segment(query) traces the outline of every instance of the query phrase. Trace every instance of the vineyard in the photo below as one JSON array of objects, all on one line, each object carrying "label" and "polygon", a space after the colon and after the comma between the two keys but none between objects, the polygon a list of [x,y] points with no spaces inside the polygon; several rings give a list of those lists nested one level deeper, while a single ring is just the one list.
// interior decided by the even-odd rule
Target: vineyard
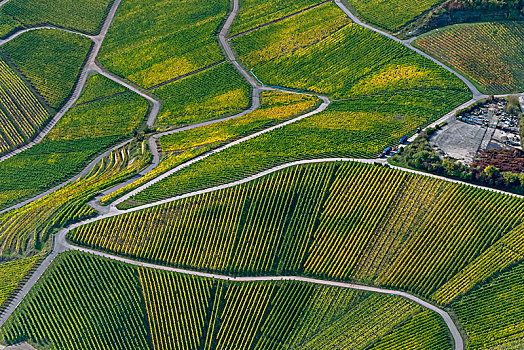
[{"label": "vineyard", "polygon": [[0,282],[0,310],[4,303],[22,280],[36,263],[39,257],[31,257],[23,259],[5,262],[0,264],[0,275],[2,276],[2,280]]},{"label": "vineyard", "polygon": [[0,8],[0,18],[9,18],[8,24],[3,24],[7,27],[0,31],[0,36],[4,36],[16,28],[26,27],[30,27],[43,24],[52,24],[57,26],[69,28],[92,34],[97,34],[98,30],[112,0],[85,0],[81,1],[71,0],[40,0],[36,2],[29,0],[14,0],[10,1]]},{"label": "vineyard", "polygon": [[160,143],[164,152],[185,150],[206,145],[216,145],[252,133],[257,130],[264,129],[303,113],[314,107],[319,98],[312,96],[299,95],[270,91],[264,91],[261,96],[261,104],[260,108],[242,117],[217,123],[194,129],[165,136],[160,139]]},{"label": "vineyard", "polygon": [[[341,348],[364,349],[381,338],[388,339],[398,332],[413,329],[413,321],[430,327],[414,335],[412,341],[427,342],[428,336],[424,333],[432,334],[433,344],[442,344],[444,349],[449,347],[445,327],[414,303],[402,298],[345,289],[294,282],[261,282],[239,283],[218,281],[129,266],[81,253],[69,252],[60,255],[14,315],[0,331],[1,338],[8,343],[15,343],[27,339],[39,344],[59,349],[90,349],[94,348],[115,349],[268,349],[289,348],[312,349]],[[438,349],[433,346],[425,349]]]},{"label": "vineyard", "polygon": [[522,92],[524,88],[524,56],[520,47],[524,39],[524,22],[490,22],[451,26],[423,36],[414,42],[416,46],[445,63],[454,67],[477,82],[483,91],[490,94],[505,94],[515,92]]},{"label": "vineyard", "polygon": [[19,76],[0,58],[0,102],[1,106],[0,111],[0,154],[6,153],[28,142],[38,134],[50,117],[45,105],[41,102]]},{"label": "vineyard", "polygon": [[466,86],[456,77],[436,64],[400,44],[353,23],[349,19],[333,2],[328,3],[282,21],[233,39],[233,43],[241,60],[263,83],[328,94],[336,98],[377,94],[387,91],[397,91],[415,89],[438,89],[446,91],[450,94],[467,91]]},{"label": "vineyard", "polygon": [[105,99],[113,96],[117,94],[121,94],[125,92],[130,92],[126,88],[119,84],[99,74],[97,74],[89,77],[84,90],[79,98],[77,99],[76,104],[77,105],[95,102],[101,99]]},{"label": "vineyard", "polygon": [[339,157],[376,158],[385,147],[396,145],[402,136],[413,133],[418,126],[425,125],[439,118],[448,111],[461,103],[467,97],[467,93],[450,95],[440,90],[434,90],[429,98],[426,93],[417,91],[394,94],[387,94],[366,98],[332,102],[326,111],[262,135],[212,155],[192,165],[149,187],[132,198],[128,204],[133,205],[153,202],[157,200],[237,180],[287,162],[311,158]]},{"label": "vineyard", "polygon": [[80,227],[69,233],[69,238],[75,243],[153,262],[188,268],[244,274],[304,273],[310,275],[360,282],[408,290],[420,295],[429,296],[493,245],[519,230],[524,218],[523,201],[516,198],[372,165],[326,163],[328,164],[292,167],[246,184],[100,220]]},{"label": "vineyard", "polygon": [[116,150],[94,167],[89,173],[77,180],[47,195],[20,208],[6,212],[0,216],[0,253],[4,256],[11,254],[23,254],[29,251],[41,250],[53,232],[69,223],[88,218],[96,214],[95,210],[87,205],[88,201],[101,191],[123,181],[136,174],[150,162],[149,153],[145,153],[145,143],[138,150],[127,147]]},{"label": "vineyard", "polygon": [[366,21],[380,26],[391,31],[396,31],[405,24],[434,6],[442,3],[442,0],[424,0],[414,1],[392,0],[387,1],[373,0],[348,0],[349,4],[355,8],[360,16]]},{"label": "vineyard", "polygon": [[290,118],[298,114],[303,113],[314,106],[317,99],[309,96],[287,94],[278,92],[271,92],[267,91],[262,94],[261,108],[242,117],[165,136],[160,139],[162,151],[167,154],[158,167],[131,184],[125,186],[101,198],[101,202],[105,204],[147,182],[190,159],[202,154],[223,143],[255,131],[261,128],[268,127],[279,121]]},{"label": "vineyard", "polygon": [[245,31],[285,17],[297,12],[308,8],[308,7],[316,5],[323,0],[302,0],[291,2],[283,0],[265,0],[263,1],[247,0],[242,2],[241,9],[231,28],[230,33],[233,36]]},{"label": "vineyard", "polygon": [[0,53],[21,72],[24,77],[43,98],[50,107],[60,108],[71,93],[80,73],[81,68],[91,46],[91,40],[81,36],[57,30],[39,30],[25,33],[1,47]]},{"label": "vineyard", "polygon": [[237,113],[248,107],[250,103],[250,92],[249,85],[229,63],[223,63],[212,68],[153,90],[154,94],[164,101],[162,111],[159,116],[158,123],[163,124],[180,125],[191,124]]},{"label": "vineyard", "polygon": [[[60,120],[42,142],[36,145],[12,158],[5,160],[0,168],[0,207],[6,207],[14,202],[43,191],[72,177],[86,166],[88,161],[126,137],[131,138],[133,130],[141,124],[148,110],[148,104],[146,100],[134,94],[125,94],[119,96],[72,108]],[[93,95],[92,89],[97,88],[97,84],[87,83],[85,94]]]},{"label": "vineyard", "polygon": [[519,264],[494,278],[487,283],[474,290],[452,305],[460,321],[467,333],[469,349],[484,349],[488,348],[511,349],[518,349],[524,342],[523,334],[524,328],[522,321],[524,314],[524,264]]},{"label": "vineyard", "polygon": [[99,58],[102,64],[115,74],[122,76],[143,87],[148,88],[219,61],[224,60],[215,38],[215,34],[229,8],[227,1],[211,0],[192,0],[181,2],[174,2],[170,0],[130,0],[122,3],[102,47]]}]

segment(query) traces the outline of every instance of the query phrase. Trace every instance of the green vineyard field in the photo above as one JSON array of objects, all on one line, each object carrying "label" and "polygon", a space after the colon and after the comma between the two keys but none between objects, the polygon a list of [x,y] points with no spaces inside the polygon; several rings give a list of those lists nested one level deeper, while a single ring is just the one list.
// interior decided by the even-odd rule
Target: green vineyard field
[{"label": "green vineyard field", "polygon": [[[134,94],[125,94],[118,96],[70,109],[55,126],[42,142],[15,156],[2,162],[0,169],[0,207],[5,207],[28,196],[35,195],[73,176],[87,165],[88,161],[123,139],[132,137],[133,129],[140,126],[145,117],[148,110],[148,104],[146,100]],[[93,95],[92,89],[98,88],[98,84],[87,83],[86,90],[87,95]]]},{"label": "green vineyard field", "polygon": [[292,167],[250,183],[96,221],[71,231],[68,237],[75,243],[139,259],[181,267],[242,274],[304,274],[371,284],[406,290],[428,297],[502,238],[523,230],[524,202],[517,198],[376,166],[357,163],[327,164]]},{"label": "green vineyard field", "polygon": [[113,152],[94,167],[89,173],[77,180],[49,194],[18,209],[12,210],[0,215],[0,253],[4,256],[11,254],[26,254],[43,249],[53,231],[71,223],[94,216],[97,212],[87,204],[98,192],[119,183],[136,174],[150,162],[150,154],[145,152],[145,143],[138,150],[131,147],[124,147]]},{"label": "green vineyard field", "polygon": [[524,343],[524,326],[522,322],[524,315],[524,267],[522,263],[497,276],[488,282],[482,285],[451,305],[468,335],[468,349],[519,349]]},{"label": "green vineyard field", "polygon": [[50,114],[46,107],[18,75],[0,58],[0,155],[9,152],[28,142],[38,134],[50,117]]},{"label": "green vineyard field", "polygon": [[524,55],[519,48],[524,40],[524,22],[493,22],[491,23],[480,23],[451,26],[425,35],[415,41],[414,45],[445,63],[450,65],[475,81],[486,94],[504,94],[524,91]]},{"label": "green vineyard field", "polygon": [[358,13],[364,20],[382,27],[391,31],[396,31],[405,24],[431,8],[442,3],[442,0],[424,0],[414,1],[392,0],[385,1],[377,0],[348,0],[348,3],[356,9]]},{"label": "green vineyard field", "polygon": [[28,0],[12,0],[0,8],[0,36],[4,36],[13,30],[45,24],[52,24],[60,27],[64,27],[96,35],[112,0],[85,0],[81,1],[71,0],[40,0],[36,2]]},{"label": "green vineyard field", "polygon": [[82,36],[57,30],[39,30],[25,33],[1,47],[0,52],[4,58],[18,69],[27,80],[44,99],[48,105],[54,108],[60,108],[71,93],[80,73],[81,68],[92,44],[91,40]]},{"label": "green vineyard field", "polygon": [[215,35],[229,8],[227,1],[211,0],[192,0],[181,2],[174,2],[170,0],[131,0],[122,2],[117,15],[114,20],[101,50],[99,58],[103,65],[116,74],[122,76],[143,87],[147,88],[223,60]]},{"label": "green vineyard field", "polygon": [[391,91],[438,89],[446,91],[450,94],[467,91],[465,84],[452,74],[436,64],[398,43],[381,35],[355,24],[332,2],[328,3],[282,21],[233,39],[232,42],[241,60],[264,84],[288,87],[331,95],[336,98],[370,95]]},{"label": "green vineyard field", "polygon": [[23,259],[5,262],[0,264],[0,274],[2,278],[0,282],[0,306],[2,306],[7,299],[15,289],[20,282],[26,275],[37,261],[40,257],[32,257]]},{"label": "green vineyard field", "polygon": [[[256,282],[242,283],[212,280],[135,267],[76,252],[68,252],[60,255],[14,315],[0,330],[0,337],[9,344],[24,340],[59,349],[187,349],[315,349],[338,348],[365,349],[384,336],[393,337],[399,330],[419,328],[412,340],[423,342],[430,337],[443,347],[426,347],[425,349],[445,349],[449,348],[445,327],[417,305],[400,297],[294,282]],[[419,322],[413,327],[411,317],[416,321],[422,318],[428,328],[421,330]]]},{"label": "green vineyard field", "polygon": [[222,63],[217,66],[175,82],[157,88],[151,91],[164,102],[163,107],[158,119],[158,124],[180,125],[191,124],[237,113],[249,107],[250,101],[250,86],[229,63]]},{"label": "green vineyard field", "polygon": [[313,96],[298,95],[271,91],[264,91],[261,96],[261,105],[259,109],[242,117],[217,123],[202,127],[165,136],[160,139],[160,143],[164,152],[177,151],[199,147],[211,144],[220,144],[242,136],[252,133],[257,130],[264,129],[303,113],[314,107],[319,99]]},{"label": "green vineyard field", "polygon": [[321,2],[321,0],[302,0],[290,2],[283,0],[266,0],[262,1],[248,0],[242,1],[242,2],[240,11],[232,25],[230,31],[230,35],[236,35],[245,31],[267,23],[273,21],[277,20],[309,7],[317,4]]},{"label": "green vineyard field", "polygon": [[430,97],[424,92],[416,91],[405,93],[387,94],[366,98],[332,102],[326,111],[312,116],[229,148],[192,165],[149,187],[132,198],[127,204],[133,206],[212,186],[237,180],[287,162],[312,158],[337,157],[375,158],[388,146],[395,146],[402,136],[413,133],[418,126],[422,126],[436,120],[468,98],[466,93],[449,95],[441,90],[433,90]]}]

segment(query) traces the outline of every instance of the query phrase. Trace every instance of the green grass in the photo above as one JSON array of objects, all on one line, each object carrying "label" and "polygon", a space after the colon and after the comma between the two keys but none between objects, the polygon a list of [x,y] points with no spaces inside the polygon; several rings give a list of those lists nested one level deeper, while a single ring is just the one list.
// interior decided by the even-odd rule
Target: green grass
[{"label": "green grass", "polygon": [[[76,172],[80,171],[93,156],[103,151],[124,138],[131,138],[133,129],[141,124],[148,109],[148,104],[146,100],[134,94],[123,94],[115,97],[72,108],[56,125],[42,142],[19,154],[3,162],[0,168],[0,207],[5,207],[21,198],[36,194],[73,176]],[[94,94],[90,90],[86,90],[87,95]],[[96,85],[88,84],[88,86],[95,89]]]},{"label": "green grass", "polygon": [[524,22],[487,22],[450,26],[430,33],[421,37],[415,41],[414,45],[443,62],[453,67],[476,82],[482,91],[488,94],[504,94],[520,92],[524,91],[524,55],[518,45],[524,41]]},{"label": "green grass", "polygon": [[122,3],[102,47],[99,58],[103,65],[114,73],[124,77],[145,88],[150,87],[168,80],[214,63],[223,59],[215,37],[215,33],[226,14],[229,7],[227,1],[219,0],[192,0],[181,2],[174,2],[170,0],[129,0]]},{"label": "green grass", "polygon": [[92,43],[90,39],[58,30],[39,30],[25,33],[19,37],[1,46],[0,53],[19,70],[51,107],[58,108],[64,104],[66,99],[71,93]]},{"label": "green grass", "polygon": [[347,0],[357,11],[359,16],[364,20],[370,23],[378,25],[390,31],[396,31],[405,24],[420,15],[434,6],[442,3],[442,0],[423,0],[415,1],[393,0],[384,1],[378,0]]},{"label": "green grass", "polygon": [[148,203],[163,198],[233,181],[278,165],[300,159],[330,157],[342,157],[375,158],[385,147],[396,145],[402,136],[413,133],[418,126],[425,125],[435,120],[470,98],[467,93],[450,94],[441,90],[429,91],[417,91],[394,94],[387,94],[366,98],[333,102],[326,111],[252,139],[210,156],[145,189],[130,200],[131,204]]},{"label": "green grass", "polygon": [[164,152],[177,151],[183,150],[206,145],[212,145],[219,144],[232,139],[247,135],[255,130],[266,128],[278,123],[284,121],[313,108],[318,100],[316,97],[310,96],[269,91],[264,91],[261,97],[261,105],[259,109],[242,117],[229,120],[194,129],[165,136],[160,139],[160,144]]},{"label": "green grass", "polygon": [[[281,348],[304,349],[364,349],[390,332],[399,332],[397,327],[421,311],[421,307],[404,298],[348,289],[289,281],[239,283],[203,278],[132,266],[78,252],[61,253],[12,316],[0,330],[0,339],[9,344],[27,340],[45,347],[75,349],[109,348],[114,349],[171,349],[176,348],[199,349],[255,349],[260,350]],[[422,342],[417,333],[411,340]]]},{"label": "green grass", "polygon": [[15,289],[20,282],[26,275],[33,266],[38,259],[38,257],[32,257],[23,259],[6,262],[0,264],[0,275],[2,278],[0,281],[0,305],[2,305],[7,299]]},{"label": "green grass", "polygon": [[96,34],[98,32],[109,6],[112,0],[41,0],[36,2],[29,0],[11,0],[0,8],[0,26],[7,26],[0,33],[0,35],[5,35],[11,30],[18,27],[29,27],[49,23],[58,26],[77,30],[91,34]]},{"label": "green grass", "polygon": [[300,0],[296,1],[276,0],[266,0],[262,1],[254,0],[244,0],[241,4],[241,8],[230,29],[230,35],[234,35],[244,31],[284,17],[320,2],[320,0]]},{"label": "green grass", "polygon": [[468,336],[468,349],[493,349],[497,348],[518,349],[517,344],[522,344],[524,325],[522,321],[524,317],[524,266],[522,263],[501,274],[465,295],[461,300],[451,304]]},{"label": "green grass", "polygon": [[331,95],[335,98],[341,98],[415,89],[441,89],[453,91],[467,91],[465,84],[452,74],[436,64],[398,43],[379,34],[352,23],[336,5],[331,2],[291,18],[236,38],[232,42],[240,58],[265,84],[281,86]]},{"label": "green grass", "polygon": [[250,86],[239,74],[233,66],[228,63],[223,63],[219,65],[183,79],[155,89],[153,93],[163,101],[163,107],[158,119],[158,124],[180,125],[191,124],[237,113],[249,106],[250,100]]}]

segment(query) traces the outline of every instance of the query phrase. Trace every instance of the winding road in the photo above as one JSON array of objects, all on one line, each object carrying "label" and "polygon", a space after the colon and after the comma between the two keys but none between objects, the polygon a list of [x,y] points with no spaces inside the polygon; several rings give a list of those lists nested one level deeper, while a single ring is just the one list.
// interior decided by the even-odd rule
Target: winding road
[{"label": "winding road", "polygon": [[[67,250],[78,250],[131,264],[190,275],[241,282],[291,280],[337,287],[355,289],[379,293],[397,295],[408,299],[439,314],[444,320],[452,335],[456,349],[463,350],[464,342],[456,325],[447,312],[423,300],[405,292],[352,284],[295,276],[253,277],[236,277],[179,269],[136,261],[73,245],[66,241],[66,235],[69,230],[81,225],[109,217],[142,209],[185,198],[242,184],[295,165],[337,161],[344,162],[378,163],[386,165],[386,160],[377,159],[331,158],[299,161],[281,165],[244,179],[204,190],[194,192],[123,211],[117,210],[116,205],[128,199],[139,192],[180,170],[211,155],[271,131],[285,126],[323,111],[329,106],[330,100],[326,97],[317,95],[322,101],[321,105],[313,111],[235,141],[193,159],[153,179],[117,200],[107,209],[98,208],[107,212],[93,219],[87,220],[61,230],[54,238],[52,251],[19,292],[9,306],[0,316],[0,326],[5,322],[53,261],[58,254]],[[76,102],[86,83],[89,73],[94,72],[101,74],[145,98],[150,102],[151,107],[147,122],[149,126],[153,125],[161,109],[161,103],[145,91],[106,71],[97,65],[95,61],[121,0],[115,0],[98,36],[91,36],[72,31],[70,32],[88,37],[93,41],[93,45],[71,97],[34,141],[0,158],[0,162],[13,156],[41,141],[58,121]],[[237,60],[229,43],[229,29],[239,11],[239,0],[232,0],[233,7],[218,35],[218,41],[227,58],[250,84],[252,88],[252,100],[250,108],[236,115],[193,125],[152,135],[148,141],[153,157],[153,163],[139,175],[145,175],[156,167],[160,160],[156,145],[159,137],[204,126],[243,116],[258,109],[260,105],[260,93],[265,90],[275,90],[290,93],[298,93],[268,87],[258,82]],[[461,79],[473,93],[473,99],[447,114],[430,126],[434,126],[453,116],[455,112],[485,97],[472,83],[460,74],[442,63],[412,46],[413,39],[402,40],[362,22],[339,0],[333,1],[357,24],[387,37],[403,45],[438,64]],[[64,183],[29,200],[0,212],[16,208],[38,199],[75,180],[87,173],[103,156],[130,142],[130,140],[112,148],[92,161],[81,173]],[[395,169],[432,177],[447,181],[519,197],[521,196],[413,170],[391,166]],[[46,29],[63,29],[47,26],[38,28],[32,28],[15,33],[11,38],[0,41],[1,45],[29,30]],[[0,6],[8,1],[0,1]],[[126,183],[132,183],[135,178]]]},{"label": "winding road", "polygon": [[78,99],[86,84],[90,72],[97,71],[98,67],[94,64],[107,33],[116,13],[117,9],[120,4],[121,0],[115,0],[105,20],[100,32],[97,36],[90,36],[83,33],[49,26],[37,28],[24,29],[15,33],[8,38],[2,41],[1,44],[5,44],[7,42],[28,31],[40,29],[53,29],[62,30],[87,37],[93,41],[93,45],[87,57],[74,88],[72,95],[66,103],[47,124],[35,139],[23,146],[10,152],[0,158],[0,162],[4,161],[12,157],[41,142],[50,131],[74,104]]}]

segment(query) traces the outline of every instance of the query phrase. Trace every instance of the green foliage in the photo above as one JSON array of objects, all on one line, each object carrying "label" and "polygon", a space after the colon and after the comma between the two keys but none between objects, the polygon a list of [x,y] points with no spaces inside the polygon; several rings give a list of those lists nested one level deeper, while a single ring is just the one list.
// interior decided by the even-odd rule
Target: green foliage
[{"label": "green foliage", "polygon": [[50,117],[50,113],[46,109],[44,103],[39,100],[38,97],[30,88],[4,61],[0,59],[0,101],[1,105],[0,114],[0,153],[6,153],[28,142],[38,134]]},{"label": "green foliage", "polygon": [[2,278],[0,281],[0,305],[2,305],[15,289],[17,286],[30,270],[38,259],[38,257],[27,258],[13,261],[5,262],[0,265],[0,275]]},{"label": "green foliage", "polygon": [[428,10],[434,6],[443,2],[440,0],[420,0],[416,1],[394,0],[385,1],[377,0],[348,0],[349,3],[357,10],[359,15],[366,21],[375,24],[392,31],[396,31],[405,24]]},{"label": "green foliage", "polygon": [[192,0],[181,2],[175,2],[171,0],[131,0],[122,2],[105,40],[99,58],[103,65],[116,74],[123,76],[141,86],[147,88],[219,61],[224,59],[215,38],[215,33],[224,18],[229,7],[227,1],[217,0]]},{"label": "green foliage", "polygon": [[219,144],[232,139],[244,136],[257,130],[269,127],[277,123],[291,118],[312,108],[318,100],[316,97],[310,96],[269,91],[264,91],[261,97],[261,105],[259,109],[242,117],[229,120],[165,136],[160,139],[160,143],[164,152],[169,151],[177,151],[210,144]]},{"label": "green foliage", "polygon": [[467,332],[469,340],[467,345],[471,349],[500,348],[518,348],[509,346],[513,340],[522,340],[524,309],[524,268],[524,264],[519,264],[472,291],[457,302],[452,304],[461,324]]},{"label": "green foliage", "polygon": [[196,74],[153,90],[154,94],[164,101],[163,107],[158,119],[158,123],[179,125],[190,124],[217,118],[222,116],[235,114],[248,107],[250,96],[250,85],[243,79],[232,65],[228,63],[223,63],[219,65]]},{"label": "green foliage", "polygon": [[28,254],[44,249],[47,241],[55,229],[59,229],[70,223],[86,219],[95,214],[94,209],[87,205],[88,201],[101,191],[121,182],[136,174],[150,162],[150,154],[145,151],[145,144],[136,149],[132,145],[123,147],[114,151],[93,167],[89,173],[33,202],[26,204],[20,208],[9,211],[0,215],[0,230],[2,234],[0,238],[1,247],[0,252],[3,256],[10,254]]},{"label": "green foliage", "polygon": [[[11,0],[3,5],[0,10],[0,15],[2,26],[10,25],[10,31],[16,27],[25,27],[51,23],[57,26],[69,28],[96,35],[108,8],[112,0],[40,0],[36,2],[29,0]],[[2,30],[0,34],[7,34],[8,30]]]},{"label": "green foliage", "polygon": [[387,335],[374,344],[370,349],[375,350],[406,350],[410,349],[423,350],[437,350],[452,349],[451,343],[446,330],[446,325],[438,315],[428,310],[422,312],[414,315],[413,318],[409,320],[403,325],[392,333]]},{"label": "green foliage", "polygon": [[51,107],[58,108],[63,105],[66,99],[71,93],[76,82],[81,68],[92,43],[90,39],[77,35],[58,30],[39,30],[25,33],[2,46],[0,51],[25,77]]},{"label": "green foliage", "polygon": [[19,21],[12,16],[7,14],[0,10],[0,37],[4,37],[6,36],[17,28],[21,25],[20,21]]},{"label": "green foliage", "polygon": [[253,0],[244,0],[241,4],[241,9],[233,23],[230,30],[230,35],[234,35],[244,31],[284,17],[320,2],[322,0],[300,0],[296,1],[276,0],[267,0],[263,1]]},{"label": "green foliage", "polygon": [[402,45],[379,34],[352,23],[336,5],[330,2],[321,6],[283,21],[233,39],[233,44],[241,59],[256,75],[264,84],[281,86],[333,95],[336,98],[377,94],[392,91],[434,89],[449,90],[454,93],[468,91],[464,83],[452,74],[436,64]]},{"label": "green foliage", "polygon": [[[152,262],[185,268],[243,275],[264,274],[301,274],[402,289],[427,297],[452,278],[507,234],[524,223],[524,200],[471,187],[374,165],[348,162],[298,166],[289,168],[241,185],[193,196],[90,223],[70,232],[69,238],[78,244]],[[452,294],[458,296],[461,291],[453,288]],[[522,236],[515,232],[522,246]],[[135,226],[134,222],[148,223]]]},{"label": "green foliage", "polygon": [[[202,278],[131,266],[78,252],[61,253],[14,314],[0,330],[1,339],[9,344],[26,340],[57,349],[90,349],[100,347],[106,349],[171,349],[184,346],[189,349],[253,349],[260,350],[281,348],[320,349],[365,349],[390,331],[397,332],[395,327],[421,310],[419,306],[404,298],[342,288],[290,281],[253,282],[239,283]],[[420,341],[417,334],[411,341]]]},{"label": "green foliage", "polygon": [[373,97],[332,102],[326,111],[257,137],[212,155],[149,187],[131,199],[139,203],[152,202],[161,198],[168,197],[223,183],[227,183],[284,163],[307,158],[338,157],[374,158],[387,146],[394,146],[402,136],[412,133],[418,127],[434,121],[469,97],[465,94],[450,94],[441,90],[433,90],[429,98],[427,92],[417,91],[395,94],[386,94]]},{"label": "green foliage", "polygon": [[524,55],[516,43],[524,42],[524,22],[519,22],[496,22],[478,23],[450,26],[430,33],[421,37],[414,42],[416,46],[445,63],[454,67],[459,71],[476,81],[484,92],[490,94],[504,94],[524,91]]},{"label": "green foliage", "polygon": [[58,256],[50,267],[1,330],[1,337],[6,343],[13,344],[27,340],[57,349],[92,349],[96,348],[113,349],[148,349],[150,340],[148,336],[147,317],[142,302],[141,288],[135,268],[81,253],[67,252]]},{"label": "green foliage", "polygon": [[99,74],[97,74],[89,77],[89,78],[81,95],[75,104],[80,104],[107,97],[124,92],[129,92],[126,88],[119,84]]},{"label": "green foliage", "polygon": [[[42,142],[15,156],[2,162],[0,169],[0,206],[4,207],[14,202],[47,189],[71,177],[77,172],[81,170],[94,155],[101,153],[120,140],[126,137],[131,138],[133,129],[139,126],[149,108],[146,100],[135,94],[125,94],[73,108],[61,119]],[[88,95],[92,94],[91,90],[87,90]],[[93,89],[96,85],[90,85]]]}]

